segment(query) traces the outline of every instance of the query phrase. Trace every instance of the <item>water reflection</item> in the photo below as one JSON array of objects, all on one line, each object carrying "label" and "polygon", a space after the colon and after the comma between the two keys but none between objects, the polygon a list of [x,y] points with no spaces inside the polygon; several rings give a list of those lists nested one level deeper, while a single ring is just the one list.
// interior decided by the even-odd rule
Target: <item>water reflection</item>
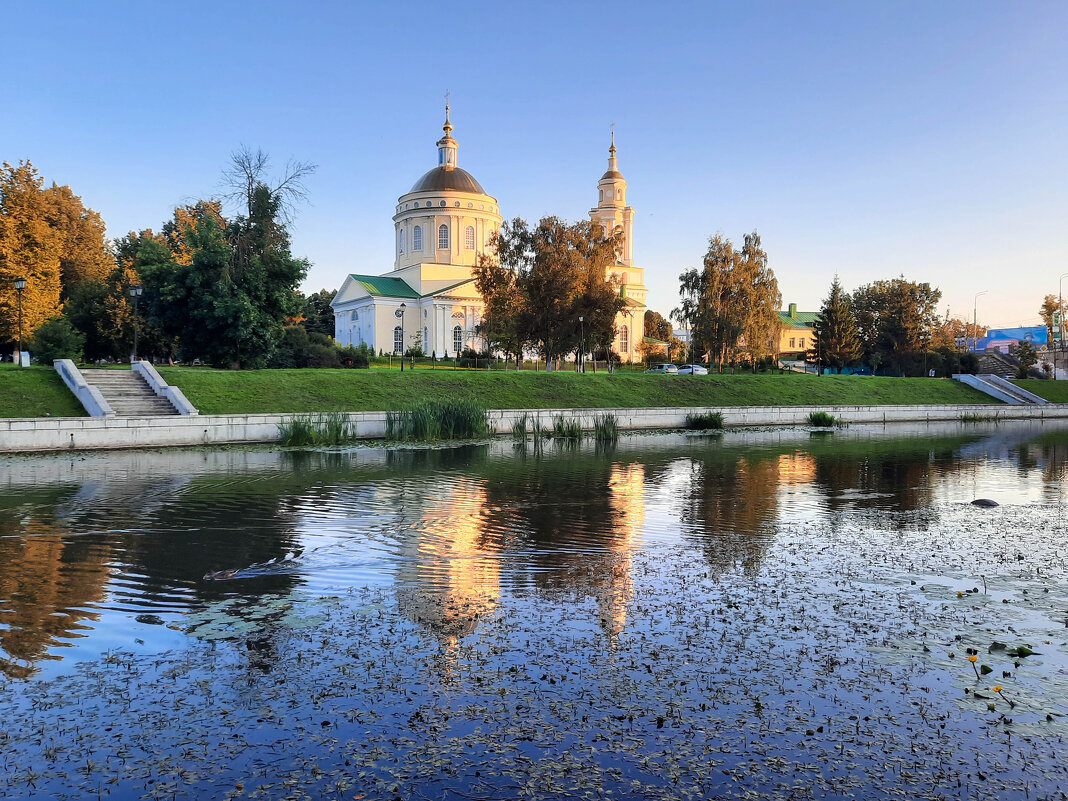
[{"label": "water reflection", "polygon": [[[508,598],[539,595],[571,603],[611,642],[626,629],[635,595],[634,552],[651,541],[696,545],[712,574],[738,569],[754,574],[783,524],[808,519],[838,522],[855,509],[914,511],[902,525],[923,527],[937,520],[940,504],[987,496],[1006,502],[1059,501],[1068,453],[1068,426],[1031,424],[890,429],[857,427],[814,438],[801,431],[732,432],[720,437],[673,435],[625,437],[614,447],[515,447],[509,440],[452,448],[384,449],[362,448],[336,452],[198,451],[7,458],[0,460],[0,671],[21,678],[70,653],[81,659],[135,638],[164,646],[163,627],[136,624],[138,614],[180,624],[186,612],[238,597],[254,607],[262,598],[284,598],[298,591],[327,595],[355,585],[389,584],[401,612],[439,640],[447,673],[450,653]],[[283,614],[245,641],[250,670],[266,671],[279,654],[278,635],[287,625]],[[239,571],[234,581],[203,581],[205,572],[226,569]]]}]

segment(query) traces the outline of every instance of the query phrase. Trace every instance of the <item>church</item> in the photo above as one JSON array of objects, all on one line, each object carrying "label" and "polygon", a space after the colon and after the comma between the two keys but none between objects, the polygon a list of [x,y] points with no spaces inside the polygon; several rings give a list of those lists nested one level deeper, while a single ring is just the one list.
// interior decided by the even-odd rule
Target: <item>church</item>
[{"label": "church", "polygon": [[[437,142],[438,164],[421,176],[409,191],[399,197],[395,209],[395,259],[392,271],[382,275],[348,274],[331,304],[335,317],[335,340],[340,346],[367,344],[376,352],[401,353],[414,346],[439,357],[454,355],[468,348],[482,351],[486,344],[477,332],[484,306],[474,284],[473,271],[481,255],[491,252],[491,239],[503,220],[497,201],[470,173],[458,166],[458,148],[446,105],[444,136]],[[618,278],[627,307],[617,316],[615,350],[624,362],[639,361],[638,346],[643,340],[647,290],[642,269],[633,266],[633,208],[626,204],[627,183],[618,168],[613,134],[606,171],[597,183],[597,205],[590,212],[590,220],[622,235],[622,247],[613,276]]]}]

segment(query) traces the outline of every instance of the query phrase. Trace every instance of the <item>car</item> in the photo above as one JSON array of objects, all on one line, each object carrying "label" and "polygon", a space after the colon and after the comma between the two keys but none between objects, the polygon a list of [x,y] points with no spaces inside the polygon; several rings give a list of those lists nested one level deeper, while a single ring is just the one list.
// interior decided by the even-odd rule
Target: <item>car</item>
[{"label": "car", "polygon": [[652,364],[645,372],[647,373],[662,374],[677,374],[679,371],[677,367],[673,364],[667,363]]},{"label": "car", "polygon": [[684,364],[686,365],[679,366],[677,370],[679,374],[702,375],[707,375],[709,371],[705,367],[695,364]]}]

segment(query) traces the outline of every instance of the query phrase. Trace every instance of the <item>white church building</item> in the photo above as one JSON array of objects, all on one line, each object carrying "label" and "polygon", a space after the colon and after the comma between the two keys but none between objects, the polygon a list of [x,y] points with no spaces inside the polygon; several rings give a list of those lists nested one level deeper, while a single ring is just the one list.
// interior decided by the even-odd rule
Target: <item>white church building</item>
[{"label": "white church building", "polygon": [[[418,344],[427,355],[450,356],[470,347],[480,351],[486,345],[477,332],[484,305],[474,283],[473,270],[480,255],[490,252],[490,240],[503,221],[498,204],[471,174],[458,166],[458,143],[452,136],[447,105],[443,136],[437,143],[439,162],[416,182],[412,189],[398,199],[393,219],[395,227],[395,261],[392,271],[383,275],[348,274],[331,304],[335,315],[335,339],[340,346],[367,344],[376,352],[401,353]],[[633,208],[626,205],[626,181],[618,170],[613,135],[608,168],[598,183],[598,205],[590,211],[590,220],[622,235],[622,249],[613,276],[618,278],[628,306],[617,316],[615,349],[623,361],[638,361],[638,346],[643,340],[647,292],[642,268],[633,267]]]}]

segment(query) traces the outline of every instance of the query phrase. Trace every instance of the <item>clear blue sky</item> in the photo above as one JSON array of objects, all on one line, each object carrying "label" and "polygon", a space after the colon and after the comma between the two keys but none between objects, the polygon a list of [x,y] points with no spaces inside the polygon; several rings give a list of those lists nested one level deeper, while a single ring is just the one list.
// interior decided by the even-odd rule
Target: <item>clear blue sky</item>
[{"label": "clear blue sky", "polygon": [[594,203],[612,121],[636,219],[635,258],[646,270],[650,307],[667,313],[677,302],[677,274],[699,263],[710,235],[760,231],[785,300],[814,310],[837,272],[846,288],[899,274],[938,285],[954,316],[970,312],[979,290],[979,320],[1003,326],[1036,321],[1038,305],[1068,268],[1068,2],[691,3],[411,3],[68,2],[6,3],[0,61],[0,160],[32,159],[46,180],[68,184],[105,218],[111,236],[162,224],[176,204],[215,194],[229,153],[242,143],[320,165],[294,229],[294,252],[314,262],[305,288],[337,287],[347,272],[386,272],[392,265],[394,203],[434,161],[445,90],[450,89],[461,163],[498,199],[504,216],[583,218]]}]

